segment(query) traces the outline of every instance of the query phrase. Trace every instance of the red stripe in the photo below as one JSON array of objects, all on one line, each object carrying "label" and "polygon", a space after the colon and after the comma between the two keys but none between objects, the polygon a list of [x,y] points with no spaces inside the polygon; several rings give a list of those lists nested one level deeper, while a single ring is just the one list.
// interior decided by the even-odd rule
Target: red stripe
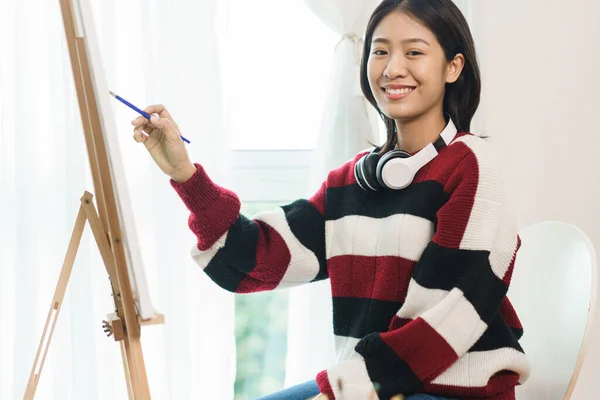
[{"label": "red stripe", "polygon": [[177,183],[171,180],[171,184],[190,212],[188,223],[189,227],[197,238],[197,246],[199,250],[204,251],[210,248],[226,232],[239,216],[240,201],[235,193],[217,185],[210,179],[201,165],[195,164],[197,171],[187,182]]},{"label": "red stripe", "polygon": [[433,239],[434,242],[443,247],[456,249],[459,248],[469,221],[474,201],[474,197],[462,196],[452,196],[448,202],[440,208],[437,214],[438,220],[438,224]]},{"label": "red stripe", "polygon": [[450,248],[459,248],[471,214],[479,182],[479,169],[476,156],[466,144],[458,142],[452,145],[452,151],[441,151],[437,158],[439,158],[435,163],[431,163],[429,168],[425,169],[416,177],[415,182],[435,180],[444,186],[444,191],[452,195],[450,199],[437,213],[438,223],[433,241],[442,246]]},{"label": "red stripe", "polygon": [[445,370],[457,360],[458,356],[456,353],[443,337],[422,318],[417,318],[404,327],[394,331],[383,333],[381,335],[382,340],[393,350],[398,357],[405,361],[414,373],[422,382],[433,379]]},{"label": "red stripe", "polygon": [[259,234],[256,246],[256,265],[252,271],[244,278],[236,290],[236,293],[247,293],[271,290],[278,286],[288,267],[291,259],[290,251],[281,235],[269,225],[261,221],[257,221]]},{"label": "red stripe", "polygon": [[512,277],[516,260],[517,253],[519,249],[521,246],[521,240],[519,236],[517,236],[517,245],[513,254],[513,256],[510,263],[508,268],[503,278],[504,283],[509,287]]},{"label": "red stripe", "polygon": [[413,182],[417,183],[425,181],[436,181],[444,185],[446,191],[449,193],[456,187],[456,183],[449,185],[447,185],[451,173],[455,172],[455,168],[467,154],[472,153],[471,149],[464,142],[457,142],[452,145],[451,150],[447,147],[441,150],[435,161],[428,164],[417,173]]},{"label": "red stripe", "polygon": [[351,255],[344,255],[331,258],[328,262],[333,297],[340,297],[367,298],[376,300],[399,301],[404,302],[408,288],[409,281],[414,268],[415,262],[398,257],[388,256],[375,257]]},{"label": "red stripe", "polygon": [[318,373],[316,379],[319,390],[322,394],[327,395],[328,399],[331,400],[335,400],[335,398],[331,385],[329,381],[328,375],[326,370],[325,370]]}]

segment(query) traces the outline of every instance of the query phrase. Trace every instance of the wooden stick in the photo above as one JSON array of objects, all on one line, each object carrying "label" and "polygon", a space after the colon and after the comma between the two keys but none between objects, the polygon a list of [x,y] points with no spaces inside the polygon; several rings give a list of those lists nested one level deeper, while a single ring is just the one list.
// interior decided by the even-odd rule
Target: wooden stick
[{"label": "wooden stick", "polygon": [[[125,337],[123,346],[126,356],[126,379],[135,399],[151,399],[140,341],[140,325],[135,307],[125,252],[123,247],[118,210],[102,126],[86,48],[86,39],[78,34],[73,0],[60,0],[68,46],[88,153],[96,195],[99,224],[94,216],[90,222],[111,280],[117,314],[125,326]],[[104,236],[111,251],[107,251],[104,238],[99,237]],[[93,214],[97,215],[94,207]]]},{"label": "wooden stick", "polygon": [[81,240],[85,226],[86,220],[86,215],[83,207],[80,207],[72,234],[55,291],[42,335],[26,389],[24,400],[32,400],[34,396],[52,337],[70,277],[76,256]]}]

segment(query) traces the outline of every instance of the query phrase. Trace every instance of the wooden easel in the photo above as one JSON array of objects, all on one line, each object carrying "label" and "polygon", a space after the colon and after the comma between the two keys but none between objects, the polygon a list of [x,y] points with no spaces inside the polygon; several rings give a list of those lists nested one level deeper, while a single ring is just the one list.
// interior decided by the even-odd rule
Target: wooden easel
[{"label": "wooden easel", "polygon": [[86,52],[85,38],[78,35],[72,0],[60,0],[61,9],[85,137],[95,191],[97,208],[93,205],[93,195],[86,191],[80,199],[81,204],[59,278],[27,386],[24,399],[28,400],[33,399],[74,263],[76,255],[87,220],[88,221],[109,277],[115,309],[103,323],[106,333],[120,343],[122,357],[129,399],[151,399],[140,339],[142,325],[159,324],[164,323],[164,316],[159,315],[149,320],[142,320],[137,316],[127,265],[127,261],[121,238],[121,229],[106,147],[103,137],[101,121],[92,82],[92,77]]}]

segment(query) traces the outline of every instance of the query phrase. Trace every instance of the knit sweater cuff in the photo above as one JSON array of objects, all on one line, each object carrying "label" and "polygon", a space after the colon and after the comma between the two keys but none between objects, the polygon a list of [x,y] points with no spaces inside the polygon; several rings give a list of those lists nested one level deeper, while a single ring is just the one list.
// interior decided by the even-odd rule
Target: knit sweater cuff
[{"label": "knit sweater cuff", "polygon": [[377,394],[373,393],[375,389],[369,377],[364,361],[361,359],[355,359],[343,362],[325,371],[320,372],[317,376],[317,382],[320,392],[327,395],[330,400],[335,399],[351,400],[378,399]]},{"label": "knit sweater cuff", "polygon": [[183,201],[190,212],[197,213],[207,209],[220,197],[222,188],[214,183],[209,177],[203,167],[199,164],[195,163],[196,171],[192,177],[186,181],[180,183],[170,180],[172,186]]}]

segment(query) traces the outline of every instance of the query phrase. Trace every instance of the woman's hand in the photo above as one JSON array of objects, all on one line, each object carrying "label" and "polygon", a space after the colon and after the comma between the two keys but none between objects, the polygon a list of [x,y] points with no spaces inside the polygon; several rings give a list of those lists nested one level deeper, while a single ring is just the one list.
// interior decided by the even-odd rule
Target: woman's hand
[{"label": "woman's hand", "polygon": [[134,127],[134,140],[139,143],[143,143],[155,162],[163,172],[176,182],[185,182],[196,172],[196,168],[190,160],[178,127],[170,114],[163,105],[152,105],[143,110],[152,116],[151,121],[141,116],[131,122]]}]

